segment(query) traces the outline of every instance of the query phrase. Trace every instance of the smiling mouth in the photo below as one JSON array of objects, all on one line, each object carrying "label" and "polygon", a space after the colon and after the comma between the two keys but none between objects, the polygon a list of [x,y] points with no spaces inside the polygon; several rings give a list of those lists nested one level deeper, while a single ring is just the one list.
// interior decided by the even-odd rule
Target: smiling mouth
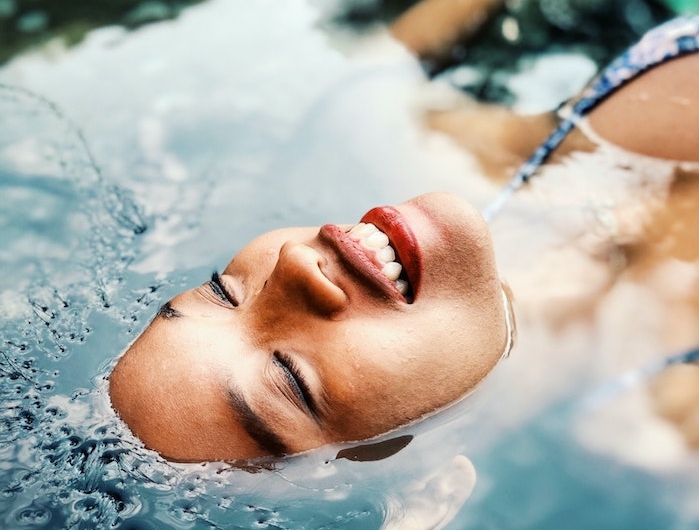
[{"label": "smiling mouth", "polygon": [[379,207],[371,210],[363,216],[360,222],[348,231],[343,230],[335,225],[326,225],[320,228],[320,236],[335,249],[347,268],[388,297],[412,304],[418,291],[421,273],[420,250],[415,236],[401,213],[393,207]]},{"label": "smiling mouth", "polygon": [[393,246],[392,246],[388,236],[380,230],[372,223],[364,223],[360,222],[349,230],[348,235],[361,246],[367,255],[380,270],[383,275],[394,284],[397,291],[407,300],[412,299],[411,292],[412,290],[406,274]]}]

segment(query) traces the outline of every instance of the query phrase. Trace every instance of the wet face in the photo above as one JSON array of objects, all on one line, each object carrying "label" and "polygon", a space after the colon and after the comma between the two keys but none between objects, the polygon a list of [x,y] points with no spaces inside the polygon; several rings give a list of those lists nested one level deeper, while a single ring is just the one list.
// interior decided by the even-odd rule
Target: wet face
[{"label": "wet face", "polygon": [[122,357],[110,377],[110,396],[117,412],[144,444],[170,459],[182,461],[227,460],[296,453],[333,442],[361,440],[381,434],[453,402],[474,387],[498,361],[506,346],[508,332],[502,295],[487,227],[477,212],[459,198],[443,194],[429,194],[397,206],[373,209],[364,216],[362,225],[285,229],[265,234],[246,246],[217,277],[172,299]]}]

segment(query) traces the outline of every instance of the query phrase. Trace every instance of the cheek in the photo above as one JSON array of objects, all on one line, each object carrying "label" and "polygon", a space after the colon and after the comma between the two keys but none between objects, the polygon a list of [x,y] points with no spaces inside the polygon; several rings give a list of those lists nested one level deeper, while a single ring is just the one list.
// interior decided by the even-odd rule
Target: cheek
[{"label": "cheek", "polygon": [[483,249],[474,244],[478,248],[469,248],[461,253],[451,252],[442,257],[438,267],[426,273],[431,276],[436,288],[444,298],[462,302],[466,299],[483,298],[494,296],[499,289],[499,275],[490,254]]},{"label": "cheek", "polygon": [[223,274],[229,275],[240,279],[246,289],[257,289],[261,288],[265,280],[271,273],[278,258],[280,246],[269,246],[241,251],[224,269]]},{"label": "cheek", "polygon": [[415,325],[416,330],[410,335],[414,338],[405,345],[405,351],[410,353],[415,380],[438,400],[443,401],[437,405],[442,406],[466,393],[486,376],[500,357],[505,346],[506,338],[506,331],[504,323],[504,314],[498,305],[490,307],[486,304],[476,308],[462,301],[452,304],[444,303],[434,305],[421,321]]},{"label": "cheek", "polygon": [[413,392],[417,375],[425,369],[424,351],[431,338],[422,327],[415,326],[399,318],[367,321],[353,327],[344,346],[340,360],[336,365],[343,364],[342,372],[350,372],[349,378],[361,397],[373,399],[373,408],[380,408],[381,403],[392,406],[404,403],[406,397]]},{"label": "cheek", "polygon": [[[367,319],[347,325],[343,334],[335,337],[333,350],[324,350],[323,360],[324,370],[322,377],[340,412],[335,429],[348,439],[357,439],[371,437],[416,419],[448,404],[467,392],[471,386],[469,371],[463,360],[462,336],[452,340],[449,333],[438,329],[431,318],[415,319],[402,315],[380,321]],[[455,348],[455,342],[461,345]]]}]

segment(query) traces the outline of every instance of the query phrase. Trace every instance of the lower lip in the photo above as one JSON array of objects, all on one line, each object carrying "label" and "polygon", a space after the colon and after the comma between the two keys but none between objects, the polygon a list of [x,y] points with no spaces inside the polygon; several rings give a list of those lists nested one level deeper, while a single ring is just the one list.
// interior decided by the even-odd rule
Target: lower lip
[{"label": "lower lip", "polygon": [[422,272],[422,257],[420,247],[417,239],[406,219],[400,211],[392,206],[373,208],[362,217],[361,222],[373,224],[388,236],[399,258],[412,289],[414,298],[418,296]]},{"label": "lower lip", "polygon": [[390,299],[406,302],[405,298],[396,288],[393,282],[385,276],[368,256],[361,246],[342,229],[335,225],[327,224],[320,227],[319,237],[334,249],[347,269],[362,280],[375,291]]}]

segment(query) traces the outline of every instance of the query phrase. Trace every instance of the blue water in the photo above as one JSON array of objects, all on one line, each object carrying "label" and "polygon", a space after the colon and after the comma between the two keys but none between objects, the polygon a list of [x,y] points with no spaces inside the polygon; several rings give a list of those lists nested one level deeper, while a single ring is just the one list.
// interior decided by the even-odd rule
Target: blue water
[{"label": "blue water", "polygon": [[[241,468],[220,464],[175,465],[142,448],[111,411],[105,393],[105,375],[116,357],[143,328],[157,306],[182,289],[199,283],[254,235],[279,226],[355,221],[372,205],[395,202],[437,187],[468,194],[477,205],[484,205],[497,188],[477,176],[469,159],[441,138],[426,138],[411,110],[414,98],[426,91],[415,61],[384,42],[351,58],[339,50],[349,46],[316,29],[317,9],[304,3],[263,1],[252,3],[212,1],[187,9],[179,19],[127,33],[119,28],[102,28],[68,51],[56,45],[19,57],[0,69],[0,332],[0,528],[207,529],[211,528],[352,529],[378,528],[413,499],[422,482],[449,472],[454,455],[466,455],[479,474],[473,493],[446,529],[555,528],[697,528],[699,515],[691,506],[697,492],[694,468],[640,466],[611,452],[591,450],[579,437],[579,400],[596,382],[586,371],[574,382],[534,395],[532,382],[547,368],[510,363],[481,390],[448,413],[397,433],[414,435],[407,447],[392,457],[372,463],[335,458],[342,447],[329,447],[276,463]],[[437,509],[441,493],[423,497]],[[527,340],[513,356],[526,357]],[[523,385],[511,385],[513,372]]]}]

